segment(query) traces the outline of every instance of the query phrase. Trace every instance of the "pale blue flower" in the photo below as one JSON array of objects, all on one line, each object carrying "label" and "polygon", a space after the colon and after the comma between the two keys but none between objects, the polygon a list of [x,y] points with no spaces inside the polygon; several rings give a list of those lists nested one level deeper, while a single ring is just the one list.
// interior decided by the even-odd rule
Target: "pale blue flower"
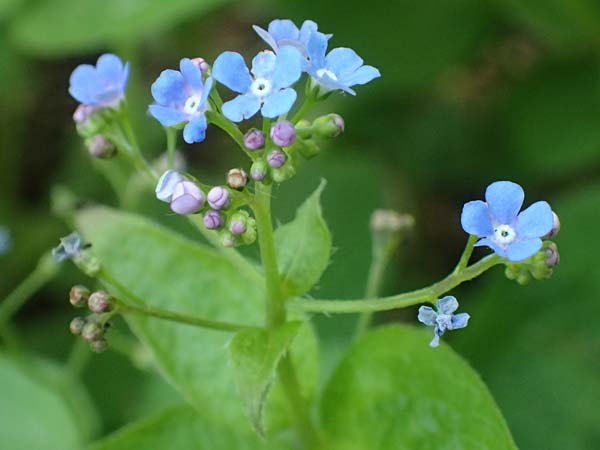
[{"label": "pale blue flower", "polygon": [[297,97],[296,91],[289,87],[301,77],[301,54],[293,47],[287,46],[280,49],[277,55],[271,51],[262,51],[253,58],[251,73],[247,68],[243,58],[240,54],[233,52],[223,52],[214,63],[212,73],[215,79],[240,95],[222,105],[222,112],[228,118],[236,123],[254,116],[260,109],[263,116],[267,118],[275,118],[288,112],[293,105]]},{"label": "pale blue flower", "polygon": [[434,326],[434,337],[430,344],[431,347],[437,347],[439,344],[439,338],[443,335],[446,330],[453,330],[463,328],[467,326],[470,317],[468,313],[452,314],[457,310],[459,305],[457,299],[452,296],[447,296],[437,300],[437,311],[428,306],[420,306],[418,313],[418,320],[428,326]]},{"label": "pale blue flower", "polygon": [[85,64],[79,66],[71,73],[69,92],[76,100],[83,104],[98,107],[113,107],[117,106],[124,96],[125,89],[129,75],[129,63],[124,65],[120,58],[113,54],[103,54],[97,61],[96,66]]},{"label": "pale blue flower", "polygon": [[60,262],[66,259],[71,259],[77,257],[80,253],[82,249],[82,238],[78,233],[74,232],[67,236],[60,239],[60,243],[57,247],[52,250],[52,254],[56,261]]},{"label": "pale blue flower", "polygon": [[203,82],[201,67],[189,59],[185,58],[180,61],[180,71],[168,69],[163,71],[151,87],[151,91],[156,103],[149,106],[149,112],[154,117],[164,126],[168,127],[183,123],[187,123],[184,128],[183,133],[184,141],[190,144],[203,141],[208,123],[205,114],[208,107],[208,99],[213,83],[212,77]]},{"label": "pale blue flower", "polygon": [[1,226],[0,227],[0,255],[2,255],[6,253],[10,250],[12,246],[12,242],[10,234],[10,232],[7,227]]},{"label": "pale blue flower", "polygon": [[379,70],[371,66],[363,65],[363,60],[358,56],[354,50],[342,47],[333,49],[327,55],[327,40],[325,36],[320,33],[313,33],[310,37],[307,47],[308,56],[310,61],[310,66],[308,70],[315,84],[319,85],[321,94],[337,90],[342,90],[353,95],[357,94],[351,87],[357,85],[363,85],[381,76]]},{"label": "pale blue flower", "polygon": [[549,205],[544,201],[538,201],[519,213],[524,200],[524,191],[518,184],[507,181],[497,181],[488,186],[485,196],[487,202],[479,201],[471,201],[464,205],[461,218],[462,227],[468,233],[482,238],[474,245],[479,246],[487,246],[493,249],[497,254],[514,262],[525,260],[539,251],[542,246],[542,237],[546,236],[552,229],[554,225],[554,215]]}]

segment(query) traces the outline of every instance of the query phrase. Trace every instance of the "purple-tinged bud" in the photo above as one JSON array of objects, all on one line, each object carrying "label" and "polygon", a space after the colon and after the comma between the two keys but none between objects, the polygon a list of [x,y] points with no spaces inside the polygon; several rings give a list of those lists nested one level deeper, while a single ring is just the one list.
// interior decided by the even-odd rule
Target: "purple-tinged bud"
[{"label": "purple-tinged bud", "polygon": [[205,195],[197,185],[190,181],[182,181],[175,186],[170,205],[172,211],[178,214],[192,214],[196,212],[204,205],[205,199]]},{"label": "purple-tinged bud", "polygon": [[81,335],[86,342],[92,342],[102,338],[104,331],[98,323],[94,322],[88,322],[82,327]]},{"label": "purple-tinged bud", "polygon": [[204,58],[198,57],[196,58],[191,59],[191,62],[203,73],[201,74],[206,74],[210,69],[210,65],[206,62]]},{"label": "purple-tinged bud", "polygon": [[289,147],[295,142],[296,138],[296,131],[294,125],[290,122],[286,120],[279,121],[271,128],[270,133],[271,138],[274,144],[280,147]]},{"label": "purple-tinged bud", "polygon": [[236,244],[236,238],[231,232],[227,231],[223,231],[221,237],[221,242],[224,247],[229,247],[227,248],[234,247]]},{"label": "purple-tinged bud", "polygon": [[203,219],[204,224],[207,229],[215,229],[220,228],[223,224],[223,219],[221,215],[218,211],[213,210],[209,210],[204,214]]},{"label": "purple-tinged bud", "polygon": [[111,305],[110,298],[109,294],[103,291],[98,291],[91,294],[88,300],[88,306],[90,310],[94,313],[101,313],[105,312],[110,309]]},{"label": "purple-tinged bud", "polygon": [[95,106],[80,104],[76,109],[73,115],[73,119],[76,124],[80,124],[85,122],[96,110]]},{"label": "purple-tinged bud", "polygon": [[247,149],[252,150],[258,150],[264,147],[265,141],[265,137],[263,133],[257,129],[253,128],[248,130],[244,136],[244,144]]},{"label": "purple-tinged bud", "polygon": [[231,169],[227,175],[227,185],[233,189],[240,190],[244,189],[248,182],[248,176],[243,169]]},{"label": "purple-tinged bud", "polygon": [[175,187],[177,184],[185,180],[183,176],[179,172],[172,170],[166,170],[160,178],[155,189],[156,197],[160,200],[167,203],[171,202]]},{"label": "purple-tinged bud", "polygon": [[229,224],[229,231],[234,235],[240,235],[246,232],[246,217],[240,213],[235,213],[231,218]]},{"label": "purple-tinged bud", "polygon": [[114,144],[102,135],[98,134],[85,141],[90,155],[98,158],[107,159],[115,156],[116,152],[116,148]]},{"label": "purple-tinged bud", "polygon": [[312,125],[312,129],[315,134],[316,135],[322,138],[333,138],[338,136],[344,131],[345,127],[345,123],[342,117],[336,114],[329,114],[320,117],[314,120]]},{"label": "purple-tinged bud", "polygon": [[549,267],[553,267],[557,265],[560,261],[560,257],[558,249],[556,244],[552,242],[548,246],[545,250],[547,257],[545,261],[546,265]]},{"label": "purple-tinged bud", "polygon": [[544,239],[548,239],[553,237],[558,234],[559,231],[561,226],[559,218],[557,214],[554,211],[552,212],[553,216],[553,224],[552,228],[548,234],[544,236]]},{"label": "purple-tinged bud", "polygon": [[75,317],[70,323],[69,328],[71,333],[75,335],[80,335],[83,329],[86,324],[86,320],[82,317]]},{"label": "purple-tinged bud", "polygon": [[277,150],[273,150],[267,157],[267,162],[270,167],[274,168],[278,168],[282,166],[283,166],[287,159],[287,157],[285,153],[281,151]]},{"label": "purple-tinged bud", "polygon": [[268,167],[264,160],[258,160],[253,163],[250,170],[250,174],[253,180],[260,181],[264,180],[268,172]]},{"label": "purple-tinged bud", "polygon": [[90,343],[90,349],[95,353],[102,353],[107,350],[108,346],[106,339],[102,338],[100,339],[94,340],[94,341]]},{"label": "purple-tinged bud", "polygon": [[230,195],[228,190],[224,187],[220,186],[216,186],[211,189],[208,194],[207,198],[209,204],[213,209],[218,210],[225,208],[229,205],[230,201]]},{"label": "purple-tinged bud", "polygon": [[91,293],[89,289],[81,285],[77,285],[72,287],[69,294],[69,298],[70,302],[74,307],[79,308],[86,306]]}]

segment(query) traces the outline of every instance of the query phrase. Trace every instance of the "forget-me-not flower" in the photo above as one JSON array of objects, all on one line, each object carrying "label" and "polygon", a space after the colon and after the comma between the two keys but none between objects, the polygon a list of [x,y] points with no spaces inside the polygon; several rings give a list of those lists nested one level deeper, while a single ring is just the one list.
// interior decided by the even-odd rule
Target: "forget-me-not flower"
[{"label": "forget-me-not flower", "polygon": [[275,118],[288,112],[293,105],[297,97],[295,90],[290,87],[300,78],[302,71],[301,55],[293,46],[281,47],[277,55],[271,51],[263,51],[256,55],[252,62],[251,75],[241,55],[234,52],[224,52],[218,57],[213,66],[212,74],[215,79],[240,95],[222,105],[222,112],[228,118],[236,123],[254,116],[260,109],[263,116],[267,118]]},{"label": "forget-me-not flower", "polygon": [[154,117],[164,126],[168,127],[187,122],[183,131],[184,140],[189,144],[203,141],[208,123],[205,114],[208,107],[208,99],[213,83],[213,79],[209,78],[203,83],[201,68],[190,59],[185,58],[180,61],[180,71],[168,69],[163,71],[158,78],[152,85],[151,91],[156,103],[149,106],[149,112]]},{"label": "forget-me-not flower", "polygon": [[104,54],[98,58],[96,66],[85,64],[80,65],[71,73],[69,92],[76,100],[83,104],[98,107],[113,107],[117,106],[124,96],[125,89],[129,75],[129,63],[124,64],[119,57],[113,54]]},{"label": "forget-me-not flower", "polygon": [[52,254],[56,261],[60,262],[66,259],[71,259],[77,257],[81,253],[82,247],[82,238],[78,233],[74,232],[67,236],[60,239],[60,243],[57,247],[52,250]]},{"label": "forget-me-not flower", "polygon": [[497,254],[514,262],[525,260],[535,254],[542,246],[542,238],[552,230],[554,222],[554,216],[550,207],[545,201],[538,201],[519,213],[524,200],[524,191],[518,184],[507,181],[497,181],[488,186],[485,194],[486,202],[480,201],[471,201],[464,205],[461,218],[462,227],[467,233],[481,237],[474,246],[487,246],[493,249]]},{"label": "forget-me-not flower", "polygon": [[352,95],[356,95],[355,91],[351,87],[355,85],[363,85],[381,76],[379,70],[374,67],[367,65],[363,65],[363,60],[358,56],[354,50],[342,47],[333,49],[327,55],[327,41],[326,36],[321,33],[312,33],[307,45],[307,49],[310,65],[308,71],[315,83],[319,85],[321,94],[336,90],[342,90]]},{"label": "forget-me-not flower", "polygon": [[459,305],[457,299],[453,296],[447,296],[437,300],[437,311],[428,306],[420,306],[418,313],[418,320],[428,326],[434,326],[434,337],[430,344],[431,347],[437,347],[439,344],[439,338],[443,335],[446,330],[453,330],[463,328],[467,326],[470,317],[468,313],[452,314],[457,310]]}]

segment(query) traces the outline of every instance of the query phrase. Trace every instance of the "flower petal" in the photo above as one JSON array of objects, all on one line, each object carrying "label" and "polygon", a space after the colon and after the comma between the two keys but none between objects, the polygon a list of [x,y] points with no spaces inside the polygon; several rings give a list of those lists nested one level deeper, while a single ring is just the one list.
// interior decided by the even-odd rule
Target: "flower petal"
[{"label": "flower petal", "polygon": [[287,88],[274,93],[265,98],[263,107],[261,111],[263,116],[269,118],[275,118],[288,112],[292,108],[297,96],[296,92],[291,88]]},{"label": "flower petal", "polygon": [[185,81],[192,89],[196,93],[202,92],[203,88],[202,73],[199,67],[192,62],[189,58],[183,58],[180,62],[180,70],[183,77]]},{"label": "flower petal", "polygon": [[518,184],[508,181],[500,181],[490,184],[486,190],[485,197],[492,215],[492,218],[497,220],[501,224],[511,224],[515,219],[523,203],[524,197],[524,191]]},{"label": "flower petal", "polygon": [[181,106],[184,104],[187,98],[187,94],[185,88],[185,80],[181,73],[174,70],[168,69],[163,71],[151,87],[152,94],[157,103],[163,106],[168,106],[172,107]]},{"label": "flower petal", "polygon": [[439,342],[440,340],[438,335],[436,333],[433,338],[429,345],[430,347],[435,348],[439,346]]},{"label": "flower petal", "polygon": [[549,233],[553,226],[554,220],[551,208],[547,202],[543,201],[540,201],[533,204],[523,211],[517,216],[516,229],[517,235],[521,238],[530,238],[541,237]]},{"label": "flower petal", "polygon": [[325,35],[319,32],[311,34],[307,44],[307,51],[310,62],[311,68],[315,71],[319,69],[324,68],[326,64],[325,57],[328,41]]},{"label": "flower petal", "polygon": [[379,70],[371,66],[362,66],[350,74],[340,76],[340,80],[343,84],[347,86],[362,85],[366,84],[376,78],[381,76]]},{"label": "flower petal", "polygon": [[271,21],[268,27],[268,32],[274,39],[276,41],[283,39],[297,40],[299,36],[299,31],[297,27],[291,20],[286,20],[277,19],[272,21]]},{"label": "flower petal", "polygon": [[453,313],[453,312],[457,310],[459,305],[457,299],[453,296],[445,296],[437,301],[437,307],[438,313],[443,314],[449,315]]},{"label": "flower petal", "polygon": [[513,262],[517,262],[522,261],[532,256],[539,251],[542,246],[542,240],[538,238],[534,238],[530,239],[526,239],[518,240],[513,242],[507,247],[506,251],[506,255],[507,259]]},{"label": "flower petal", "polygon": [[223,114],[230,120],[237,122],[247,119],[255,115],[260,108],[261,104],[259,99],[253,95],[239,95],[239,96],[223,104],[222,109]]},{"label": "flower petal", "polygon": [[357,55],[355,51],[349,48],[344,48],[342,47],[333,49],[326,57],[326,67],[338,76],[338,77],[350,74],[362,66],[363,60]]},{"label": "flower petal", "polygon": [[490,212],[485,202],[477,200],[466,203],[463,207],[461,218],[461,224],[464,231],[470,234],[482,237],[493,235],[493,227],[490,218]]},{"label": "flower petal", "polygon": [[431,326],[435,325],[435,321],[437,314],[433,308],[426,306],[421,306],[418,311],[418,320],[426,325]]},{"label": "flower petal", "polygon": [[208,77],[205,81],[200,100],[200,107],[202,107],[203,108],[206,104],[210,95],[210,93],[213,87],[214,81],[213,77]]},{"label": "flower petal", "polygon": [[202,115],[194,118],[186,125],[183,131],[183,136],[186,143],[191,144],[197,142],[202,142],[205,138],[205,133],[207,126],[207,121],[206,116]]},{"label": "flower petal", "polygon": [[70,77],[70,82],[69,93],[78,101],[84,104],[91,105],[94,103],[98,85],[101,85],[102,79],[93,66],[85,64],[77,67],[72,73]]},{"label": "flower petal", "polygon": [[111,84],[120,85],[123,80],[124,71],[123,64],[120,58],[113,54],[103,54],[98,58],[96,68],[98,73],[107,81]]},{"label": "flower petal", "polygon": [[156,119],[164,126],[168,127],[188,120],[188,116],[181,111],[172,108],[154,104],[149,106],[149,111],[152,116]]},{"label": "flower petal", "polygon": [[270,78],[270,76],[274,71],[277,57],[272,51],[267,50],[259,52],[253,59],[252,62],[252,67],[251,72],[257,77],[266,78]]},{"label": "flower petal", "polygon": [[301,26],[299,31],[298,40],[306,45],[312,33],[318,32],[318,25],[314,21],[310,20],[305,20]]},{"label": "flower petal", "polygon": [[274,51],[278,51],[278,47],[277,44],[273,38],[268,32],[268,31],[256,25],[253,25],[253,27],[254,31],[258,34],[260,38],[264,40]]},{"label": "flower petal", "polygon": [[299,51],[293,47],[287,46],[280,49],[277,55],[275,67],[272,77],[273,84],[275,88],[284,88],[288,87],[294,83],[300,78],[302,71],[302,57]]},{"label": "flower petal", "polygon": [[495,253],[502,257],[506,257],[506,253],[505,250],[489,239],[487,238],[483,238],[478,241],[473,245],[476,247],[483,246],[487,246],[491,248]]},{"label": "flower petal", "polygon": [[213,66],[212,75],[215,79],[237,93],[245,93],[249,90],[252,80],[243,58],[239,53],[233,52],[223,52],[216,60]]},{"label": "flower petal", "polygon": [[449,327],[448,328],[449,330],[453,330],[457,329],[464,328],[468,325],[468,320],[470,319],[470,315],[467,313],[458,313],[460,314],[453,315],[451,319],[451,323]]}]

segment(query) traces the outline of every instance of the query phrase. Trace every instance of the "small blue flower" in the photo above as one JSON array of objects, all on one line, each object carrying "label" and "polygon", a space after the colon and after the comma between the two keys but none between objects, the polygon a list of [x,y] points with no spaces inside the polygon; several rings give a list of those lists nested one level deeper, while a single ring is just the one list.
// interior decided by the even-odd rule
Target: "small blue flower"
[{"label": "small blue flower", "polygon": [[82,247],[82,241],[81,237],[78,233],[74,232],[67,236],[60,239],[60,243],[57,247],[52,250],[52,254],[56,261],[60,262],[66,259],[71,259],[77,257],[81,253]]},{"label": "small blue flower", "polygon": [[312,33],[307,46],[307,50],[310,62],[309,73],[315,82],[320,86],[320,90],[322,94],[336,90],[342,90],[352,95],[356,95],[355,91],[350,88],[355,85],[363,85],[381,76],[379,70],[371,66],[363,65],[363,60],[358,56],[354,50],[342,47],[333,49],[326,56],[327,44],[327,37],[321,33]]},{"label": "small blue flower", "polygon": [[124,96],[125,89],[129,75],[129,63],[124,65],[120,58],[113,54],[104,54],[98,58],[96,66],[85,64],[79,66],[71,73],[69,92],[76,100],[83,104],[98,107],[113,107],[117,106]]},{"label": "small blue flower", "polygon": [[418,320],[428,326],[434,326],[434,337],[430,344],[431,347],[437,347],[439,344],[439,338],[443,335],[446,330],[453,330],[463,328],[467,326],[470,317],[468,313],[452,314],[457,310],[459,305],[457,299],[453,296],[447,296],[437,301],[437,313],[433,308],[426,306],[420,306],[418,313]]},{"label": "small blue flower", "polygon": [[497,181],[488,186],[485,196],[487,202],[479,201],[471,201],[464,205],[461,218],[462,227],[468,233],[482,238],[474,245],[479,246],[487,246],[493,249],[497,254],[514,262],[525,260],[539,251],[542,246],[542,238],[552,230],[554,223],[554,215],[548,203],[541,201],[536,202],[520,213],[524,198],[524,192],[520,185],[507,181]]},{"label": "small blue flower", "polygon": [[6,253],[10,250],[12,246],[12,242],[10,234],[10,232],[7,227],[1,226],[0,227],[0,255],[2,255]]},{"label": "small blue flower", "polygon": [[269,118],[275,118],[290,111],[298,95],[290,86],[300,78],[302,72],[301,65],[301,55],[295,48],[287,46],[280,49],[277,55],[271,51],[262,51],[255,56],[252,62],[252,77],[241,54],[233,52],[224,52],[218,57],[213,66],[213,75],[215,79],[240,95],[233,99],[223,104],[222,111],[227,118],[235,122],[239,122],[255,115],[260,109],[263,116]]},{"label": "small blue flower", "polygon": [[208,99],[213,83],[213,79],[209,78],[203,83],[201,68],[190,59],[185,58],[180,61],[180,71],[170,70],[164,70],[152,85],[151,90],[156,103],[149,106],[149,112],[154,117],[164,126],[168,127],[187,122],[183,131],[184,140],[189,144],[204,141],[207,124],[207,120],[205,114],[208,107]]}]

